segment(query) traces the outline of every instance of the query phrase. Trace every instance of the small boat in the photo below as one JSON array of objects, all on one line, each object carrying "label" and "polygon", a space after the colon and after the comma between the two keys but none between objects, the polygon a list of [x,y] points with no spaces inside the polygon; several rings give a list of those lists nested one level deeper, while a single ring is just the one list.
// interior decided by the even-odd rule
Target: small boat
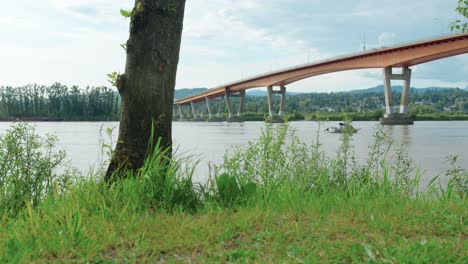
[{"label": "small boat", "polygon": [[349,131],[354,134],[355,133],[359,130],[355,128],[349,124],[341,123],[338,124],[341,126],[337,127],[329,127],[326,129],[324,130],[330,133],[342,133],[348,130]]}]

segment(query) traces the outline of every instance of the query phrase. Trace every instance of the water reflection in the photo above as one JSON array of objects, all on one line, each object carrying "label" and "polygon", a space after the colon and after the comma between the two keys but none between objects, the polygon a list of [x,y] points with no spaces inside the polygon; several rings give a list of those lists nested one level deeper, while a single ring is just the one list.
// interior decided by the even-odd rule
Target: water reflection
[{"label": "water reflection", "polygon": [[400,126],[384,126],[384,131],[387,136],[386,139],[385,143],[388,145],[392,144],[396,144],[406,146],[407,148],[410,147],[412,140],[412,136],[410,130],[410,126],[408,125],[402,125]]}]

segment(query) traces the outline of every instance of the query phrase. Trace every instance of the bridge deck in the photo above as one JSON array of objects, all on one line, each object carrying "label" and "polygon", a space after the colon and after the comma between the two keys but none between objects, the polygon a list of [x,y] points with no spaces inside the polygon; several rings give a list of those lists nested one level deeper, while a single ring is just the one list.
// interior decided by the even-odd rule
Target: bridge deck
[{"label": "bridge deck", "polygon": [[211,99],[223,96],[226,88],[234,92],[260,87],[275,86],[279,86],[286,85],[307,78],[315,76],[334,72],[358,69],[380,68],[391,67],[408,67],[427,62],[461,54],[468,53],[468,33],[463,34],[454,35],[389,47],[371,50],[364,52],[343,56],[333,58],[321,61],[283,69],[276,71],[254,76],[219,86],[198,94],[187,97],[176,101],[176,104],[181,105],[203,101],[207,97]]}]

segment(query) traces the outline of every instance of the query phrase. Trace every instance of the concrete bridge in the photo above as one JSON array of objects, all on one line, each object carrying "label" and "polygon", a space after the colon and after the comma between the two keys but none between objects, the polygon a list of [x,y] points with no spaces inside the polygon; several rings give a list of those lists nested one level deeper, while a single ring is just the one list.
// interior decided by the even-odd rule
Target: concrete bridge
[{"label": "concrete bridge", "polygon": [[[308,78],[324,74],[350,70],[379,68],[383,69],[384,84],[385,88],[384,92],[386,112],[381,120],[381,124],[413,124],[413,120],[409,119],[407,114],[411,77],[411,66],[462,54],[468,53],[468,33],[393,46],[386,48],[376,49],[364,52],[284,69],[256,76],[225,84],[191,96],[175,101],[175,105],[179,107],[179,114],[183,118],[181,107],[185,105],[191,106],[193,117],[201,121],[201,115],[197,115],[194,105],[198,103],[205,103],[209,114],[209,121],[222,121],[219,109],[216,117],[213,113],[210,105],[210,101],[217,98],[225,98],[228,112],[228,121],[235,122],[242,121],[241,114],[246,90],[261,87],[266,87],[268,94],[268,102],[269,114],[273,121],[281,121],[284,114],[284,107],[286,98],[286,85]],[[399,113],[392,112],[392,95],[391,80],[404,80],[400,106]],[[278,114],[273,112],[273,94],[280,94],[281,98]],[[231,101],[231,97],[240,97],[238,111],[234,115]],[[401,68],[401,73],[393,73],[394,68]]]}]

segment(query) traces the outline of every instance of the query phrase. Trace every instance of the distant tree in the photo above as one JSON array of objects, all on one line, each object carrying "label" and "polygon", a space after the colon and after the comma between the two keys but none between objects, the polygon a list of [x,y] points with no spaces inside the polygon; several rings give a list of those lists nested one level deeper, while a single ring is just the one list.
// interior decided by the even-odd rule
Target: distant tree
[{"label": "distant tree", "polygon": [[451,22],[450,29],[453,31],[460,31],[464,33],[468,31],[468,0],[458,0],[458,5],[456,9],[456,11],[463,17],[460,19],[458,19],[452,23]]},{"label": "distant tree", "polygon": [[44,117],[61,118],[68,121],[103,121],[118,120],[119,104],[118,106],[119,99],[112,89],[104,87],[89,87],[84,91],[80,90],[76,85],[69,88],[59,83],[56,83],[51,86],[47,86],[29,85],[21,87],[4,87],[0,86],[0,118],[11,117]]},{"label": "distant tree", "polygon": [[130,36],[126,44],[122,45],[127,54],[125,73],[121,75],[111,74],[112,81],[118,89],[122,100],[119,136],[118,142],[113,156],[109,165],[105,180],[109,181],[114,172],[120,168],[135,170],[142,166],[148,149],[154,146],[147,146],[151,137],[156,141],[161,139],[161,146],[165,148],[172,146],[172,113],[176,75],[179,58],[185,4],[185,0],[136,0],[132,11],[121,11],[122,15],[130,17]]}]

